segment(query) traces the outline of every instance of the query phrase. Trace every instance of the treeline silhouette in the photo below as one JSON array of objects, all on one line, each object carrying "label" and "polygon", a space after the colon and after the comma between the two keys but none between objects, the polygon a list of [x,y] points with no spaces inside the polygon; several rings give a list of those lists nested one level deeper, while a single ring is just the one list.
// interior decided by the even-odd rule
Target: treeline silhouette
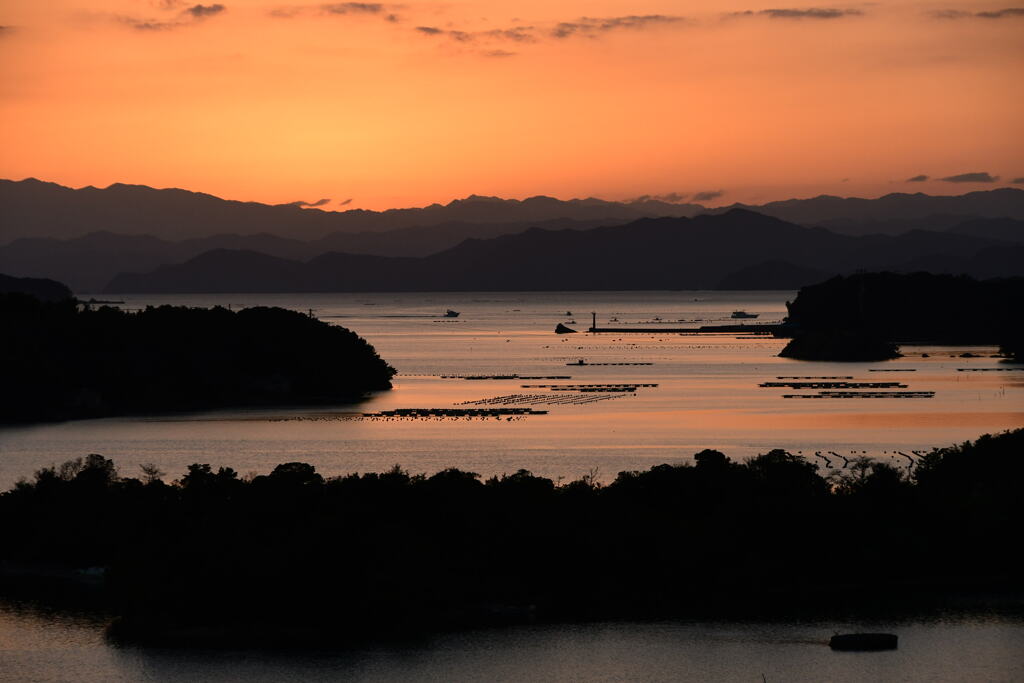
[{"label": "treeline silhouette", "polygon": [[898,343],[927,343],[945,345],[978,344],[999,344],[1005,354],[1020,359],[1024,329],[1024,278],[979,280],[969,277],[920,272],[911,274],[880,272],[835,277],[818,284],[802,287],[794,301],[787,302],[788,322],[795,331],[795,338],[780,355],[809,360],[879,360],[898,356]]},{"label": "treeline silhouette", "polygon": [[394,371],[365,340],[349,330],[282,308],[257,307],[234,312],[218,306],[210,309],[161,306],[130,313],[111,307],[94,308],[72,300],[45,302],[23,294],[0,294],[0,357],[3,368],[3,389],[0,393],[0,422],[37,421],[159,411],[176,411],[231,406],[349,401],[373,390],[388,389]]},{"label": "treeline silhouette", "polygon": [[451,468],[426,477],[401,470],[324,478],[306,463],[279,464],[270,474],[243,478],[231,469],[195,463],[173,484],[151,465],[138,477],[119,477],[112,461],[97,454],[42,470],[0,497],[0,518],[6,531],[0,550],[4,561],[31,566],[104,567],[121,637],[157,641],[270,644],[415,632],[521,618],[570,619],[689,614],[696,610],[754,609],[777,602],[835,602],[869,599],[901,590],[945,590],[952,586],[1020,586],[1018,538],[1024,513],[1018,489],[1024,475],[1024,429],[930,452],[910,471],[864,458],[852,459],[848,468],[823,470],[805,458],[778,449],[740,463],[713,449],[697,453],[694,465],[660,465],[645,471],[622,472],[607,486],[590,475],[563,485],[523,470],[484,481],[476,474]]}]

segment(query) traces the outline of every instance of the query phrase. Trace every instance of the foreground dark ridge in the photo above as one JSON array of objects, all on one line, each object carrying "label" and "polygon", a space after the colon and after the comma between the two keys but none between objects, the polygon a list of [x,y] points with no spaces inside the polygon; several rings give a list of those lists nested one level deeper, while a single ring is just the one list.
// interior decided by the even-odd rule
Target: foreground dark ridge
[{"label": "foreground dark ridge", "polygon": [[389,388],[394,371],[365,340],[349,330],[285,309],[261,307],[234,312],[220,307],[209,309],[163,306],[132,313],[109,307],[92,309],[71,299],[47,303],[23,294],[0,294],[0,356],[3,360],[3,390],[0,394],[0,422],[36,421],[166,411],[181,411],[245,405],[288,405],[353,401],[371,391]]},{"label": "foreground dark ridge", "polygon": [[696,465],[661,465],[644,472],[623,472],[607,487],[588,477],[561,486],[524,470],[481,482],[478,475],[450,468],[428,477],[400,470],[325,479],[306,463],[282,463],[268,475],[242,479],[232,469],[196,464],[179,480],[168,485],[154,468],[145,468],[142,479],[119,477],[112,461],[96,455],[43,470],[0,497],[0,521],[7,531],[0,552],[7,574],[64,568],[102,567],[121,636],[167,642],[274,644],[367,637],[528,618],[573,619],[725,612],[810,600],[833,605],[880,598],[913,588],[934,595],[952,587],[1022,589],[1016,542],[1024,512],[1018,489],[1024,473],[1024,429],[934,451],[918,460],[911,474],[884,463],[852,458],[847,468],[824,471],[803,458],[777,449],[740,464],[710,449],[696,454]]}]

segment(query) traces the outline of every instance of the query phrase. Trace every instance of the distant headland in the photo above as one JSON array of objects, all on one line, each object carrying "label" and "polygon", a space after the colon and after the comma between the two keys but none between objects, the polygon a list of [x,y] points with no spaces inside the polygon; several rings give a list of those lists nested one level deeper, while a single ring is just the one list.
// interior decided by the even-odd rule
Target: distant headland
[{"label": "distant headland", "polygon": [[821,283],[801,288],[793,302],[787,302],[788,314],[785,327],[794,338],[781,352],[781,356],[807,360],[871,361],[899,357],[898,344],[964,345],[975,344],[998,345],[1008,358],[1022,360],[1022,342],[1024,335],[1024,278],[977,280],[970,277],[924,273],[906,274],[883,272],[836,277]]}]

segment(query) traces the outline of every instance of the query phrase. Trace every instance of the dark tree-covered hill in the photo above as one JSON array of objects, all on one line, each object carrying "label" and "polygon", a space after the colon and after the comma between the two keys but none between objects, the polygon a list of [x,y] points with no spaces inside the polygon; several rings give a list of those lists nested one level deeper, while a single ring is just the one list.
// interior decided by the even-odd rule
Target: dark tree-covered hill
[{"label": "dark tree-covered hill", "polygon": [[627,471],[605,487],[588,477],[561,486],[524,470],[483,481],[474,473],[450,469],[428,476],[411,476],[401,469],[326,479],[305,463],[280,464],[270,474],[242,479],[231,469],[195,463],[177,482],[167,484],[151,469],[142,479],[119,477],[113,463],[98,454],[43,470],[0,497],[0,566],[105,568],[114,611],[122,617],[116,633],[128,638],[254,645],[311,644],[528,618],[572,620],[621,616],[677,616],[745,610],[756,615],[800,603],[843,608],[855,601],[882,600],[911,591],[939,593],[952,587],[1022,589],[1017,534],[1024,519],[1019,484],[1024,474],[1024,429],[929,453],[910,472],[867,458],[852,459],[848,468],[827,471],[799,456],[776,449],[740,464],[710,449],[697,454],[696,465],[660,465],[645,471]]},{"label": "dark tree-covered hill", "polygon": [[285,309],[260,307],[237,311],[163,306],[132,313],[109,307],[91,309],[72,300],[45,303],[24,294],[0,295],[0,358],[4,379],[0,392],[0,421],[11,422],[75,418],[158,411],[175,411],[233,406],[351,401],[371,391],[389,388],[394,371],[365,340],[350,331]]},{"label": "dark tree-covered hill", "polygon": [[9,294],[23,294],[32,296],[44,301],[60,301],[72,298],[72,292],[67,286],[60,282],[50,279],[13,277],[8,275],[0,274],[0,295]]},{"label": "dark tree-covered hill", "polygon": [[921,273],[906,274],[883,272],[836,277],[818,284],[801,288],[793,302],[787,302],[788,320],[797,335],[781,355],[810,360],[874,360],[895,356],[893,343],[974,344],[999,344],[1012,356],[1024,329],[1024,278],[977,280],[970,277]]}]

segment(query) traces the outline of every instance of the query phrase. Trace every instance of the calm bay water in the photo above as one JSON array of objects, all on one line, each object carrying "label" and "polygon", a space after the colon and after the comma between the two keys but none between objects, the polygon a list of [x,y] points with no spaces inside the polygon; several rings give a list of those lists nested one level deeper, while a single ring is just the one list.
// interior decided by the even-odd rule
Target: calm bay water
[{"label": "calm bay water", "polygon": [[[175,479],[194,461],[263,474],[282,461],[309,461],[324,475],[383,470],[397,463],[417,473],[455,466],[487,476],[524,468],[551,478],[575,478],[596,470],[606,481],[622,470],[689,460],[696,451],[711,446],[737,459],[779,447],[801,452],[832,451],[905,461],[896,451],[924,450],[1024,424],[1024,372],[961,372],[966,369],[1002,367],[991,348],[905,348],[905,359],[871,364],[810,363],[777,358],[783,341],[730,335],[683,336],[659,332],[659,327],[725,323],[737,308],[760,314],[757,323],[781,320],[789,293],[649,292],[641,293],[384,294],[129,296],[126,308],[165,303],[196,305],[282,305],[349,327],[370,341],[399,371],[394,388],[355,405],[103,419],[0,429],[0,486],[7,487],[41,467],[93,452],[114,458],[124,476],[136,475],[141,463],[154,463]],[[235,680],[471,681],[644,680],[799,681],[1024,680],[1024,621],[1019,610],[957,612],[888,620],[619,623],[531,626],[444,635],[421,642],[320,654],[224,653],[116,647],[106,642],[104,617],[42,608],[0,600],[0,680],[38,681]],[[521,384],[632,383],[659,385],[592,402],[532,406],[550,413],[523,419],[374,420],[357,418],[360,413],[399,408],[439,408],[512,394],[585,397]],[[780,376],[851,376],[862,381],[899,381],[912,390],[936,391],[934,399],[784,399],[784,393],[813,393],[757,386]],[[863,654],[833,653],[824,645],[832,631],[867,630],[895,631],[902,638],[899,651]],[[586,330],[593,310],[601,323],[650,327],[651,334],[554,335],[557,322]],[[570,376],[571,380],[466,380],[442,375],[506,374]],[[569,365],[583,358],[589,363],[653,363],[649,365]],[[448,307],[462,312],[456,320],[441,317]]]},{"label": "calm bay water", "polygon": [[[442,635],[414,642],[342,649],[330,652],[205,651],[111,646],[105,639],[103,619],[0,601],[0,679],[15,681],[331,681],[750,681],[830,681],[834,682],[899,681],[1024,681],[1024,622],[1018,609],[960,611],[880,621],[860,619],[792,621],[613,623],[526,626]],[[890,631],[900,636],[899,650],[871,653],[832,652],[826,642],[833,631]]]},{"label": "calm bay water", "polygon": [[[325,475],[382,470],[397,463],[416,473],[458,467],[488,476],[525,468],[543,476],[572,479],[597,469],[600,478],[611,479],[619,471],[688,460],[702,448],[716,448],[737,459],[780,447],[810,455],[818,450],[907,461],[895,451],[922,450],[1024,425],[1024,372],[962,372],[958,369],[1000,367],[994,348],[905,348],[905,359],[867,364],[803,362],[777,358],[783,340],[716,335],[684,336],[657,332],[659,328],[727,323],[733,309],[759,313],[758,323],[781,320],[790,292],[471,293],[127,296],[125,308],[165,303],[195,305],[277,305],[308,312],[359,332],[399,371],[392,391],[382,392],[357,405],[310,409],[232,410],[194,414],[102,419],[0,429],[0,488],[42,467],[93,452],[114,458],[124,476],[138,475],[140,463],[154,463],[174,479],[193,461],[264,474],[278,463],[297,460],[312,463]],[[397,408],[437,408],[513,394],[567,395],[521,384],[654,382],[659,386],[582,405],[534,405],[550,414],[517,420],[352,420],[354,414]],[[813,393],[757,386],[780,376],[851,376],[864,381],[901,381],[911,390],[936,391],[932,399],[783,399],[785,393]],[[650,327],[651,334],[554,335],[555,324],[575,320],[575,329],[587,329],[594,310],[600,324]],[[572,380],[446,380],[442,375],[510,373],[539,376],[568,375]],[[567,365],[583,358],[589,363],[644,362],[654,365]],[[457,319],[441,317],[448,307],[462,312]],[[979,358],[959,358],[962,352],[976,353]]]}]

